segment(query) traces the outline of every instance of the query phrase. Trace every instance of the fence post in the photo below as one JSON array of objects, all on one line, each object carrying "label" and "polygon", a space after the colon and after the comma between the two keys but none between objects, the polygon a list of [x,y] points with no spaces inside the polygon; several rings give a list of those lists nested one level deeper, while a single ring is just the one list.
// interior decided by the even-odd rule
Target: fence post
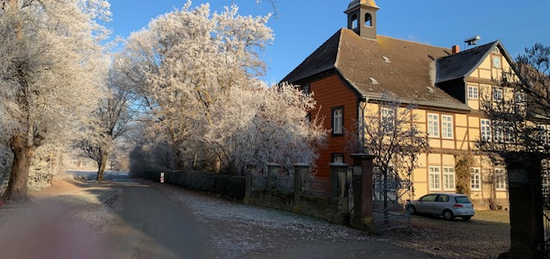
[{"label": "fence post", "polygon": [[298,163],[294,164],[294,204],[293,211],[296,213],[300,213],[301,209],[301,198],[304,188],[305,179],[310,170],[310,166],[309,164],[301,163]]},{"label": "fence post", "polygon": [[354,195],[354,213],[352,221],[352,226],[353,228],[366,231],[370,233],[376,232],[376,228],[373,221],[373,160],[375,156],[363,153],[353,154],[351,156],[353,160],[353,174],[352,179]]},{"label": "fence post", "polygon": [[511,243],[508,258],[514,259],[518,258],[542,258],[541,254],[546,249],[545,244],[543,205],[542,189],[541,162],[542,158],[536,154],[516,152],[501,154],[505,159],[508,175],[510,211],[510,227]]},{"label": "fence post", "polygon": [[250,203],[250,196],[252,191],[253,179],[253,173],[256,172],[256,166],[252,165],[248,165],[247,167],[246,165],[245,178],[245,191],[244,204],[249,205]]}]

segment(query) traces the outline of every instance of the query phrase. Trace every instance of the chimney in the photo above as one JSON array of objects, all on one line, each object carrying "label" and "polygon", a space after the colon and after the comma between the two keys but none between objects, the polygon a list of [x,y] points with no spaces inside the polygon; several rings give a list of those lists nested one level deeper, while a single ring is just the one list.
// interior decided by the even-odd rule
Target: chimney
[{"label": "chimney", "polygon": [[453,46],[452,47],[452,54],[456,54],[460,52],[460,47],[459,45],[455,45]]}]

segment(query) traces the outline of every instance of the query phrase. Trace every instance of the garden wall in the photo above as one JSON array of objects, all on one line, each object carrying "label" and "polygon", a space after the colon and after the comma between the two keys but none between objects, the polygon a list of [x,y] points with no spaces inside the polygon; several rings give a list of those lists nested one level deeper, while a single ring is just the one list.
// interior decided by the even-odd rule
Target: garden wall
[{"label": "garden wall", "polygon": [[[164,172],[164,183],[179,186],[187,189],[220,194],[229,197],[240,200],[244,199],[245,193],[245,177],[233,176],[225,175],[217,173],[199,172],[186,172],[177,171],[173,172]],[[146,170],[141,173],[141,177],[152,181],[159,182],[161,173],[160,171],[150,171]]]}]

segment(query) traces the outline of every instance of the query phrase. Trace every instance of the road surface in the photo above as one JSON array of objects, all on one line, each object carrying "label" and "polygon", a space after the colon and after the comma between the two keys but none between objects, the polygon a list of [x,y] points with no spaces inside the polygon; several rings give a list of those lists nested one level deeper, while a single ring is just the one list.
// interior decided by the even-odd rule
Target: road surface
[{"label": "road surface", "polygon": [[216,251],[213,251],[208,239],[209,227],[198,222],[193,214],[180,207],[155,190],[148,186],[135,183],[121,183],[122,191],[121,196],[122,208],[116,221],[112,223],[110,239],[112,258],[133,258],[163,258],[167,259],[186,258],[217,258]]},{"label": "road surface", "polygon": [[114,207],[118,215],[116,220],[110,224],[110,236],[108,240],[111,247],[111,258],[152,258],[221,258],[225,259],[242,258],[430,258],[425,254],[412,251],[388,242],[367,236],[363,233],[340,226],[286,212],[243,205],[219,199],[208,195],[184,190],[176,187],[148,182],[151,186],[134,182],[123,176],[109,177],[123,189]]}]

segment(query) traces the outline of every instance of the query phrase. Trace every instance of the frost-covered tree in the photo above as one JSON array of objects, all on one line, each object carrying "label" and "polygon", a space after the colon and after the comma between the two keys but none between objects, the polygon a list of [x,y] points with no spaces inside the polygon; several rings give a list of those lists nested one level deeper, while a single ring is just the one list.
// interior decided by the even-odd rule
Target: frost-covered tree
[{"label": "frost-covered tree", "polygon": [[83,155],[95,161],[98,167],[97,180],[104,181],[104,172],[107,165],[108,158],[116,140],[119,140],[128,130],[134,115],[140,109],[139,105],[136,101],[134,91],[129,87],[129,83],[125,81],[127,77],[123,75],[119,69],[118,62],[116,59],[109,71],[106,83],[106,93],[99,101],[96,108],[93,112],[82,132],[82,137],[76,140],[76,147],[81,150]]},{"label": "frost-covered tree", "polygon": [[211,13],[209,5],[202,5],[192,9],[190,1],[180,10],[175,10],[153,20],[147,28],[130,36],[124,52],[127,75],[133,83],[133,87],[141,94],[153,120],[152,135],[158,136],[157,141],[167,143],[174,148],[178,168],[183,168],[190,164],[183,160],[184,157],[197,157],[191,164],[195,165],[199,156],[204,156],[202,138],[206,125],[213,125],[212,109],[232,87],[259,85],[258,76],[264,72],[265,65],[259,58],[258,52],[272,39],[272,31],[265,25],[269,17],[245,17],[237,14],[238,7],[227,8],[221,13]]},{"label": "frost-covered tree", "polygon": [[[124,52],[127,75],[136,91],[142,95],[151,119],[149,136],[153,139],[153,143],[142,146],[144,153],[157,149],[173,155],[177,169],[221,169],[228,173],[239,173],[245,164],[264,164],[268,162],[277,162],[287,165],[296,162],[312,162],[315,158],[316,145],[323,142],[325,135],[317,123],[308,124],[305,120],[308,110],[312,109],[314,102],[311,97],[303,95],[292,86],[267,87],[257,78],[265,72],[265,65],[260,59],[259,54],[273,38],[271,29],[266,26],[269,16],[261,17],[239,16],[237,6],[227,7],[220,13],[211,13],[208,4],[193,8],[189,1],[183,8],[164,15],[152,21],[147,28],[130,36]],[[170,165],[170,161],[164,161],[165,167]],[[171,147],[172,151],[167,150],[161,147]]]},{"label": "frost-covered tree", "polygon": [[282,85],[269,88],[267,87],[233,88],[225,97],[225,101],[220,103],[215,109],[214,116],[216,123],[208,127],[203,141],[208,144],[219,158],[222,166],[228,173],[239,174],[246,165],[255,165],[259,168],[269,163],[278,163],[289,169],[295,163],[314,163],[318,156],[318,148],[324,146],[326,139],[326,132],[322,127],[322,121],[315,118],[310,122],[307,118],[308,112],[315,108],[315,102],[312,96],[302,94],[294,85]]},{"label": "frost-covered tree", "polygon": [[57,136],[64,134],[74,126],[75,122],[86,117],[91,107],[95,106],[95,98],[101,95],[97,88],[103,81],[107,63],[103,56],[104,51],[100,44],[107,32],[97,19],[109,19],[109,3],[105,0],[1,0],[0,5],[0,61],[0,100],[2,120],[0,124],[1,139],[8,144],[14,156],[8,186],[3,195],[3,199],[18,201],[27,200],[27,183],[31,161],[37,148]]}]

